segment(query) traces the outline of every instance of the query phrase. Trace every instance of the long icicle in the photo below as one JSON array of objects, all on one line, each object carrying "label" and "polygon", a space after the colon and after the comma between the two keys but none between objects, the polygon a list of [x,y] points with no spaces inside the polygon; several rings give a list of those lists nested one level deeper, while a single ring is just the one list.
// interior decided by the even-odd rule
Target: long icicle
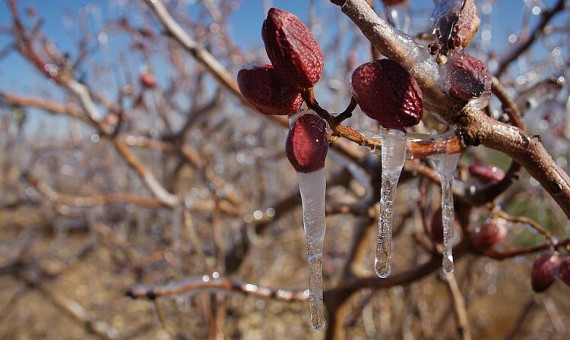
[{"label": "long icicle", "polygon": [[388,277],[391,271],[391,248],[394,200],[396,194],[397,184],[405,161],[406,147],[406,139],[403,132],[396,130],[386,130],[382,129],[380,135],[382,143],[382,149],[381,153],[382,157],[381,197],[380,200],[381,208],[378,224],[378,232],[375,263],[375,270],[377,275],[382,278]]},{"label": "long icicle", "polygon": [[[312,327],[317,330],[325,328],[325,320],[322,283],[322,254],[324,238],[326,229],[325,212],[326,178],[324,167],[324,160],[322,152],[328,150],[324,123],[313,111],[307,110],[298,113],[288,118],[291,129],[288,136],[286,148],[288,158],[297,172],[302,206],[304,231],[306,242],[309,273],[309,302]],[[301,125],[299,120],[306,115],[313,115],[318,119],[309,123],[306,118]],[[318,128],[320,122],[323,126]]]},{"label": "long icicle", "polygon": [[443,236],[443,249],[442,253],[443,257],[442,267],[442,271],[447,274],[452,273],[454,269],[454,265],[452,252],[454,237],[454,215],[453,196],[452,183],[460,154],[439,154],[437,155],[431,156],[434,162],[439,174],[441,185],[441,202],[442,214]]},{"label": "long icicle", "polygon": [[326,227],[325,218],[325,195],[326,187],[325,168],[309,173],[298,173],[299,181],[299,187],[302,201],[303,215],[303,222],[307,247],[309,271],[309,298],[311,318],[313,328],[318,330],[323,329],[325,325],[325,321],[323,301],[322,276],[322,251]]}]

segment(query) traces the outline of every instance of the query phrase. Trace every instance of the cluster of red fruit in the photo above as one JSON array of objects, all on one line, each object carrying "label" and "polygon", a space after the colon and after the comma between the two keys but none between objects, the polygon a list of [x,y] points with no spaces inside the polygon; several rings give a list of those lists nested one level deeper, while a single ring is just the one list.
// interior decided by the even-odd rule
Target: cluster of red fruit
[{"label": "cluster of red fruit", "polygon": [[[237,80],[240,91],[247,102],[263,114],[292,116],[301,110],[304,96],[321,78],[324,66],[323,54],[318,43],[306,25],[296,16],[280,9],[272,8],[262,26],[262,36],[267,54],[272,64],[268,65],[252,63],[245,66],[238,73]],[[422,90],[412,75],[396,62],[388,59],[382,59],[362,64],[353,72],[351,82],[353,96],[364,113],[385,128],[403,130],[420,122],[423,114]],[[298,172],[308,173],[323,168],[328,148],[326,122],[316,114],[303,114],[292,123],[286,142],[286,151],[289,161]],[[476,30],[471,23],[460,44],[449,45],[449,52],[447,63],[446,82],[449,94],[457,99],[467,102],[490,90],[491,74],[483,62],[462,52],[461,48],[468,44]],[[546,253],[539,256],[534,263],[531,278],[533,290],[540,292],[549,287],[557,276],[570,286],[570,257],[561,259],[556,255]],[[492,219],[475,230],[471,237],[471,244],[477,251],[485,252],[500,242],[507,234],[504,220]],[[501,171],[496,171],[479,164],[474,164],[469,170],[472,176],[485,182],[499,182],[504,175]],[[435,213],[431,224],[426,231],[436,245],[442,242],[441,210]]]},{"label": "cluster of red fruit", "polygon": [[[271,8],[262,27],[262,36],[267,54],[271,62],[270,66],[253,62],[243,67],[238,74],[237,80],[240,91],[247,102],[260,112],[269,115],[293,115],[301,109],[304,94],[317,83],[323,72],[324,63],[323,54],[315,38],[305,24],[293,14],[276,8]],[[396,62],[388,59],[382,59],[363,64],[354,71],[351,81],[353,96],[364,113],[377,121],[385,128],[403,130],[420,122],[423,114],[422,90],[412,75]],[[286,146],[287,156],[297,171],[310,172],[323,167],[327,150],[326,135],[326,123],[316,115],[307,115],[292,125]],[[489,71],[481,61],[462,53],[457,53],[456,57],[450,58],[451,71],[447,73],[450,95],[464,101],[468,101],[479,96],[490,87]]]},{"label": "cluster of red fruit", "polygon": [[[283,10],[272,8],[262,26],[262,36],[268,57],[273,65],[248,64],[238,72],[237,80],[240,91],[247,102],[263,114],[274,115],[293,115],[299,111],[303,102],[302,93],[316,84],[322,75],[324,64],[323,54],[315,38],[301,20],[292,14]],[[286,147],[287,157],[298,172],[311,172],[323,168],[328,148],[328,143],[325,121],[315,115],[303,115],[292,124],[287,140]]]}]

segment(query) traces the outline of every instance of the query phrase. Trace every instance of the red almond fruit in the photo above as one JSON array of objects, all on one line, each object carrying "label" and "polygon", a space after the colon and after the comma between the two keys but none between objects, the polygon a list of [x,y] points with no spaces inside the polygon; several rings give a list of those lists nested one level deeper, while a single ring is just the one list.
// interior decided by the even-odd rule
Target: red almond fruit
[{"label": "red almond fruit", "polygon": [[505,220],[494,218],[486,223],[476,228],[475,230],[471,235],[470,241],[472,246],[479,252],[483,252],[491,248],[498,243],[504,239],[507,233],[507,229],[505,225]]},{"label": "red almond fruit", "polygon": [[262,28],[262,36],[267,54],[273,65],[282,78],[290,85],[299,89],[311,88],[315,85],[322,75],[324,64],[323,54],[316,40],[307,26],[297,17],[291,13],[275,8],[270,8],[267,18],[264,22]]},{"label": "red almond fruit", "polygon": [[277,73],[272,65],[261,65],[253,63],[245,65],[238,73],[237,81],[240,91],[247,102],[260,112],[267,115],[290,115],[298,112],[302,104],[303,100],[300,92],[287,84]]},{"label": "red almond fruit", "polygon": [[426,225],[426,231],[429,237],[434,244],[443,244],[443,232],[442,215],[442,211],[441,207],[436,210],[432,216],[431,224]]},{"label": "red almond fruit", "polygon": [[568,257],[565,257],[560,261],[558,271],[558,275],[559,279],[563,281],[567,286],[570,286],[570,256],[566,256]]},{"label": "red almond fruit", "polygon": [[400,129],[416,125],[421,121],[423,104],[422,91],[414,77],[396,62],[388,59],[382,59],[360,65],[352,74],[352,92],[362,111],[369,117],[378,121],[383,127],[391,129]]},{"label": "red almond fruit", "polygon": [[149,89],[151,89],[155,88],[157,84],[156,79],[153,73],[149,72],[144,72],[140,77],[140,82],[143,87]]},{"label": "red almond fruit", "polygon": [[490,93],[491,87],[492,74],[484,63],[478,59],[462,52],[455,52],[450,55],[446,67],[446,83],[449,89],[449,94],[453,97],[462,101],[466,101],[483,96]]},{"label": "red almond fruit", "polygon": [[490,164],[482,162],[475,162],[468,167],[468,171],[470,175],[480,180],[485,183],[491,183],[495,184],[499,182],[503,179],[505,175],[503,171],[499,168]]},{"label": "red almond fruit", "polygon": [[477,14],[477,9],[473,0],[440,0],[436,6],[431,16],[434,30],[434,35],[443,46],[445,51],[452,50],[461,46],[466,47],[475,35],[480,25],[480,19]]},{"label": "red almond fruit", "polygon": [[386,6],[392,6],[402,4],[408,2],[408,0],[382,0],[382,3]]},{"label": "red almond fruit", "polygon": [[533,290],[538,293],[543,292],[554,282],[554,274],[558,261],[558,257],[551,253],[541,253],[535,260],[533,264],[531,275],[531,285]]},{"label": "red almond fruit", "polygon": [[287,157],[297,172],[309,173],[323,168],[328,150],[328,141],[326,131],[326,123],[321,118],[314,114],[304,114],[297,119],[290,127],[285,146]]}]

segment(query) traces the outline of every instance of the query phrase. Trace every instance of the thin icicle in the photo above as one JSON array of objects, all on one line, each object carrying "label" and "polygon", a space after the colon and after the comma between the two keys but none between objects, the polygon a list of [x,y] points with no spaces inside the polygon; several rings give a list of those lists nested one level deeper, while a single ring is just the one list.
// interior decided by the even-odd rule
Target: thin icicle
[{"label": "thin icicle", "polygon": [[[306,241],[309,271],[308,275],[309,279],[309,301],[312,327],[317,330],[322,330],[325,326],[325,320],[323,300],[322,277],[322,252],[325,233],[326,229],[325,212],[326,177],[324,167],[314,171],[306,172],[298,171],[299,188],[302,202],[303,220],[303,224]],[[290,126],[294,126],[295,122],[302,116],[308,114],[316,114],[311,111],[303,111],[290,118]],[[327,136],[317,137],[313,136],[309,138],[322,138]]]},{"label": "thin icicle", "polygon": [[452,252],[454,237],[454,219],[453,196],[452,184],[458,161],[460,154],[439,154],[437,155],[431,156],[435,164],[440,178],[442,191],[441,196],[442,219],[443,231],[443,254],[442,271],[447,274],[452,273],[454,269],[453,257]]},{"label": "thin icicle", "polygon": [[406,147],[406,139],[403,132],[396,130],[381,130],[380,136],[382,143],[382,171],[381,194],[380,202],[381,208],[378,224],[378,232],[375,265],[375,270],[378,276],[385,279],[390,273],[391,269],[391,247],[393,216],[393,208],[397,185],[405,161]]},{"label": "thin icicle", "polygon": [[322,251],[326,227],[325,218],[325,192],[326,186],[325,173],[324,168],[314,172],[308,173],[298,173],[303,212],[303,222],[307,247],[309,270],[309,293],[311,320],[313,328],[318,330],[324,328],[325,324],[322,283]]},{"label": "thin icicle", "polygon": [[406,1],[401,3],[393,5],[388,5],[384,8],[386,8],[386,15],[391,23],[393,23],[396,28],[405,33],[408,33],[410,27],[411,21],[411,12],[409,2]]}]

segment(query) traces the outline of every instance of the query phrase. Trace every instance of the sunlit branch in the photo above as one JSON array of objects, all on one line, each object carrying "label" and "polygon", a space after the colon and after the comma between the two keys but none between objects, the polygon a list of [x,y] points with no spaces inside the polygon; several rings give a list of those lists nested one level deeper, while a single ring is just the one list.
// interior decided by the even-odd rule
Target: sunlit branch
[{"label": "sunlit branch", "polygon": [[308,298],[304,290],[290,290],[260,286],[219,276],[218,272],[211,275],[207,275],[189,278],[181,281],[174,282],[164,285],[137,285],[127,290],[126,295],[132,298],[145,298],[153,300],[160,297],[184,293],[195,290],[204,290],[214,292],[223,292],[236,293],[259,298],[272,299],[285,302],[304,301]]}]

